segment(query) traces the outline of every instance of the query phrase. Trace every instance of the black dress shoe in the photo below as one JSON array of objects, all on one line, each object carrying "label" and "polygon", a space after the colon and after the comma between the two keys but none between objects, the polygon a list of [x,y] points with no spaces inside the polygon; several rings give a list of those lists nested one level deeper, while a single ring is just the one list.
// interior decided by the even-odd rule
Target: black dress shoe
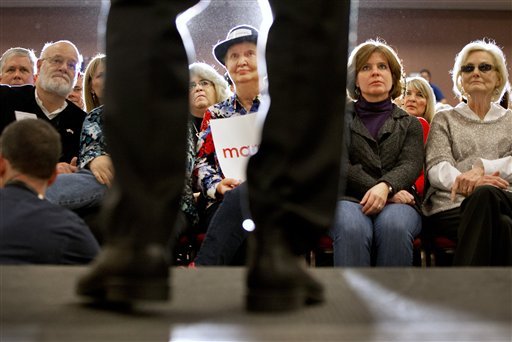
[{"label": "black dress shoe", "polygon": [[165,248],[159,245],[153,244],[139,248],[116,246],[106,246],[101,254],[93,264],[87,274],[80,279],[77,285],[77,294],[88,297],[96,301],[123,303],[128,303],[141,300],[156,301],[164,301],[170,299],[170,288],[168,284],[169,274],[169,266]]}]

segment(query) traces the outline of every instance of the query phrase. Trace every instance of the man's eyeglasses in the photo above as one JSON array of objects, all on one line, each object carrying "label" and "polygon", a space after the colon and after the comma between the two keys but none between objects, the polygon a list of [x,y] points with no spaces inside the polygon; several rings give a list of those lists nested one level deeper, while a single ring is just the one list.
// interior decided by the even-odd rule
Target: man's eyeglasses
[{"label": "man's eyeglasses", "polygon": [[195,89],[198,85],[202,87],[203,88],[205,88],[213,85],[212,82],[211,82],[207,80],[200,80],[198,83],[194,82],[190,82],[189,85],[189,90],[191,91]]},{"label": "man's eyeglasses", "polygon": [[72,60],[67,60],[62,57],[58,56],[53,56],[55,57],[49,57],[41,59],[44,60],[48,61],[51,65],[59,67],[65,63],[68,69],[73,71],[74,73],[76,70],[77,64],[78,63]]},{"label": "man's eyeglasses", "polygon": [[[491,65],[486,63],[482,63],[477,66],[479,71],[485,73],[494,69],[494,66]],[[468,65],[463,65],[461,68],[461,72],[466,73],[470,73],[474,71],[476,66],[472,64],[466,64]]]}]

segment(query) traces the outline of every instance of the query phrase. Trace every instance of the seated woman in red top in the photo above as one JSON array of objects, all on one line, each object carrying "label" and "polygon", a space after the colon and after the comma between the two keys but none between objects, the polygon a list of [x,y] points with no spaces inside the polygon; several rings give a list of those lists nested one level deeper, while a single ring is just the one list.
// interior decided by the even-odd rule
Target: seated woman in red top
[{"label": "seated woman in red top", "polygon": [[[409,114],[417,117],[422,125],[423,131],[423,141],[426,143],[430,127],[430,123],[435,113],[435,98],[433,90],[427,81],[420,77],[412,77],[406,79],[406,91],[402,98],[402,108]],[[416,190],[420,197],[423,197],[424,191],[424,173],[423,170],[415,183]]]}]

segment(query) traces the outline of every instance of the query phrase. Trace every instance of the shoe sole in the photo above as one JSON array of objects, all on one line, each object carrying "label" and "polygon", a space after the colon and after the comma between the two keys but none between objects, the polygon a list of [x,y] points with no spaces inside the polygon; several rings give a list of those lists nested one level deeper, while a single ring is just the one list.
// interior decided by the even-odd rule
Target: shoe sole
[{"label": "shoe sole", "polygon": [[139,300],[146,301],[168,301],[170,298],[170,288],[166,279],[164,280],[160,279],[156,280],[139,280],[120,278],[111,278],[106,281],[105,295],[106,301],[135,301]]},{"label": "shoe sole", "polygon": [[76,292],[80,295],[90,297],[98,301],[106,302],[129,303],[136,301],[166,301],[170,300],[170,288],[168,284],[167,279],[149,280],[132,279],[128,278],[110,277],[96,287],[84,289],[79,287]]},{"label": "shoe sole", "polygon": [[281,312],[297,310],[303,306],[317,304],[324,301],[323,293],[310,293],[303,289],[289,290],[285,291],[281,290],[255,289],[250,289],[246,297],[246,307],[248,311],[257,312]]}]

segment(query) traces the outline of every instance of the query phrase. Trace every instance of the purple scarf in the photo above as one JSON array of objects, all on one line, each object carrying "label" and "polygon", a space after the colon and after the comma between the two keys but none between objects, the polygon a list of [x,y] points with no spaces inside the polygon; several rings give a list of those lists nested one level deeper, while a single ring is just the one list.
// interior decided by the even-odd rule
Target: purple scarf
[{"label": "purple scarf", "polygon": [[358,100],[355,104],[355,111],[373,138],[377,141],[377,136],[380,129],[383,125],[386,120],[390,117],[393,109],[393,104],[389,98],[383,101],[379,102],[375,102],[371,103],[366,101],[361,95]]}]

